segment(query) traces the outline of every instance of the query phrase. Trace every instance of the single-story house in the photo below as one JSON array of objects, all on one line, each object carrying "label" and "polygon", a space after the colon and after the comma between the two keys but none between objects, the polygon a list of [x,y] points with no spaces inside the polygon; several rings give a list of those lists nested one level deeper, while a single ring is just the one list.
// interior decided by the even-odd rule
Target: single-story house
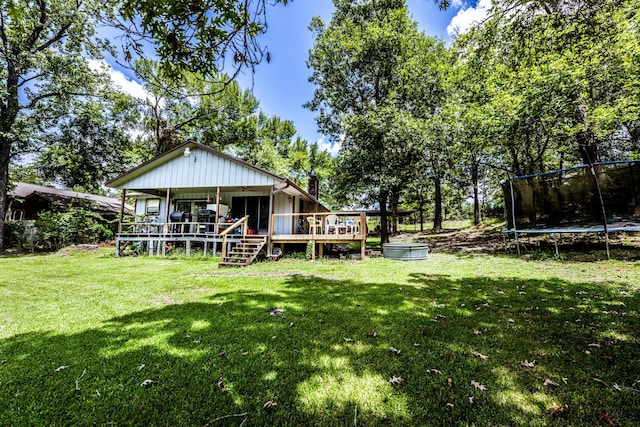
[{"label": "single-story house", "polygon": [[[129,223],[121,221],[116,241],[117,255],[128,243],[137,242],[145,246],[149,253],[164,253],[167,245],[184,244],[188,254],[192,244],[202,245],[205,253],[210,246],[214,254],[220,246],[224,263],[245,265],[251,262],[261,249],[270,257],[286,244],[313,242],[321,245],[327,243],[356,241],[362,243],[363,255],[366,236],[363,227],[357,227],[353,224],[364,223],[364,213],[332,213],[317,199],[317,182],[313,176],[309,183],[310,191],[306,191],[290,180],[202,144],[188,141],[140,165],[107,183],[108,186],[122,191],[122,206],[127,198],[135,199],[136,221]],[[245,262],[234,262],[228,254],[235,254]],[[308,226],[317,223],[321,226]]]},{"label": "single-story house", "polygon": [[121,201],[114,198],[39,185],[19,182],[7,194],[8,203],[6,207],[6,221],[30,221],[37,220],[40,212],[52,210],[65,210],[73,200],[90,201],[93,210],[101,215],[105,220],[110,221],[118,218],[122,209],[126,212],[132,212],[132,208],[128,206],[121,206]]}]

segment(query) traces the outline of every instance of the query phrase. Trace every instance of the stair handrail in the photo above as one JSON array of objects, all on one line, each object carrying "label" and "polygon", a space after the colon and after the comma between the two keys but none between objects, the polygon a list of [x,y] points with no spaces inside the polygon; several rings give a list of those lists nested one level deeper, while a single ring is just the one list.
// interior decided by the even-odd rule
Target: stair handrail
[{"label": "stair handrail", "polygon": [[226,253],[227,243],[226,245],[227,234],[234,230],[239,226],[242,225],[242,233],[243,239],[247,235],[247,231],[248,221],[249,215],[245,215],[245,216],[241,218],[221,232],[220,235],[223,238],[222,243],[222,247],[221,256],[223,261],[226,257]]}]

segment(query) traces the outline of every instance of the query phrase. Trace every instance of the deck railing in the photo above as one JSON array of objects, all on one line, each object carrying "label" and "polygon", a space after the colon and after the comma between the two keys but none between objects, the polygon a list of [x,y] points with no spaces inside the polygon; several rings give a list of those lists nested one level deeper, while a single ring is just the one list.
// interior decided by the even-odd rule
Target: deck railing
[{"label": "deck railing", "polygon": [[191,235],[212,234],[216,235],[229,228],[233,229],[231,223],[191,222],[124,222],[119,224],[118,234],[123,235],[133,235],[148,236],[167,235],[171,236],[178,235]]},{"label": "deck railing", "polygon": [[[334,236],[359,235],[366,235],[366,214],[363,212],[340,212],[322,212],[273,214],[271,217],[271,225],[272,235],[310,235],[311,238],[325,238]],[[280,233],[276,232],[277,226],[276,222],[282,218],[291,218],[291,233]],[[286,229],[290,228],[285,226]]]},{"label": "deck railing", "polygon": [[247,235],[248,225],[248,220],[249,216],[245,215],[244,217],[238,220],[220,233],[220,235],[222,238],[222,250],[221,257],[223,260],[226,258],[227,244],[227,235],[232,231],[236,229],[241,226],[242,227],[241,234],[243,237]]}]

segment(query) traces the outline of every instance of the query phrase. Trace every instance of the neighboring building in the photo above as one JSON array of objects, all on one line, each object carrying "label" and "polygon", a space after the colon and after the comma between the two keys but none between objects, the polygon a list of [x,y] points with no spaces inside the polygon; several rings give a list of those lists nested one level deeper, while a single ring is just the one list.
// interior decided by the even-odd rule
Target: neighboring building
[{"label": "neighboring building", "polygon": [[[121,203],[118,199],[73,191],[26,183],[18,182],[12,190],[8,192],[6,214],[5,221],[30,221],[37,220],[39,212],[54,210],[64,210],[73,200],[83,200],[91,202],[95,212],[99,213],[104,219],[110,221],[119,217],[121,209]],[[131,207],[125,206],[125,211],[132,212]]]},{"label": "neighboring building", "polygon": [[[117,252],[130,242],[137,242],[147,246],[149,253],[164,252],[168,244],[185,243],[188,252],[192,243],[203,244],[205,253],[209,243],[215,252],[219,243],[240,245],[249,238],[265,247],[270,256],[274,244],[317,242],[352,241],[364,242],[365,236],[352,230],[350,234],[337,232],[332,236],[316,236],[316,229],[309,230],[308,219],[309,215],[323,219],[330,212],[313,196],[288,179],[199,143],[186,142],[108,182],[108,186],[122,190],[122,198],[135,198],[136,221],[132,223],[121,222],[116,240]],[[227,246],[222,244],[223,256]]]}]

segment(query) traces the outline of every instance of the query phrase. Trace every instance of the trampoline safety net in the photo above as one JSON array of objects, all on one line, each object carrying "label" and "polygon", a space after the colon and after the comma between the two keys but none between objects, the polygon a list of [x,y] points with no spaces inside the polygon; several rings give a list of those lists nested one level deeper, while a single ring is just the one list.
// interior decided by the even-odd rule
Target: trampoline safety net
[{"label": "trampoline safety net", "polygon": [[[540,229],[566,227],[589,227],[603,224],[602,207],[595,180],[588,165],[536,175],[518,177],[502,182],[507,228],[513,230]],[[604,205],[608,223],[631,223],[640,224],[640,161],[624,161],[620,162],[606,162],[593,164]]]}]

